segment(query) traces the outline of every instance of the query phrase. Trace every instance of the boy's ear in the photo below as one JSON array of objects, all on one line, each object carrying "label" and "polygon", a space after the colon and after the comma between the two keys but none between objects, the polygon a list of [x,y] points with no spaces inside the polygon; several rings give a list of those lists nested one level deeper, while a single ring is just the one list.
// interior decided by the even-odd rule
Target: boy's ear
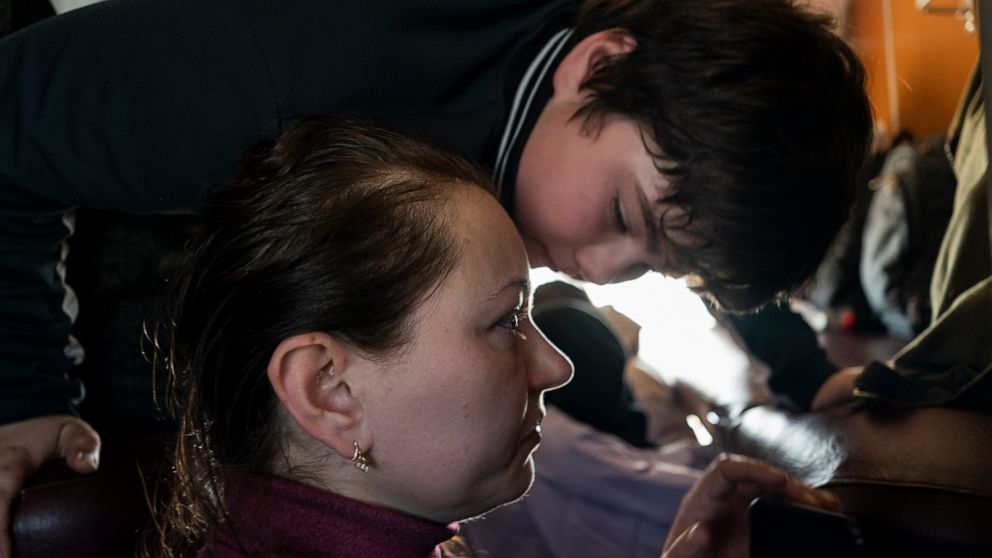
[{"label": "boy's ear", "polygon": [[555,71],[553,78],[554,96],[579,96],[581,101],[587,94],[580,92],[582,84],[595,74],[602,64],[612,57],[630,52],[636,48],[636,41],[630,34],[618,29],[599,31],[580,40],[563,59]]},{"label": "boy's ear", "polygon": [[[296,335],[283,340],[273,352],[267,370],[268,378],[278,398],[289,414],[304,432],[346,458],[351,459],[362,416],[362,404],[349,383],[349,372],[354,373],[356,356],[351,346],[324,332],[315,332]],[[364,449],[368,447],[368,441],[358,440]]]}]

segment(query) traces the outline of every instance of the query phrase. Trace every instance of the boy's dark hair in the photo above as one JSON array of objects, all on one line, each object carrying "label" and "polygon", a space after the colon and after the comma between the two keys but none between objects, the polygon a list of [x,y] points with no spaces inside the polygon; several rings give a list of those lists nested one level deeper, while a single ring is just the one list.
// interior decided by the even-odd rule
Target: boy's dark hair
[{"label": "boy's dark hair", "polygon": [[689,213],[673,220],[662,218],[662,231],[686,233],[667,236],[664,243],[678,265],[675,271],[690,274],[691,283],[729,310],[745,310],[798,289],[812,276],[849,213],[858,175],[870,145],[872,122],[863,66],[849,47],[831,31],[831,17],[808,12],[788,0],[586,0],[577,18],[576,40],[602,30],[619,29],[629,33],[638,43],[634,51],[606,60],[584,84],[590,99],[575,115],[594,124],[612,113],[635,119],[652,137],[644,143],[653,152],[659,169],[677,188],[665,201]]},{"label": "boy's dark hair", "polygon": [[306,120],[244,155],[238,175],[210,192],[203,231],[187,261],[173,296],[167,364],[179,422],[172,493],[155,532],[146,538],[145,556],[181,556],[195,554],[208,527],[219,524],[237,537],[237,529],[224,519],[223,480],[241,471],[270,472],[280,453],[283,430],[276,419],[277,399],[266,375],[268,361],[279,343],[290,336],[313,331],[327,331],[372,357],[387,355],[405,345],[415,325],[409,317],[454,268],[459,254],[446,203],[460,188],[494,189],[487,175],[475,165],[403,136],[351,120],[323,117]]}]

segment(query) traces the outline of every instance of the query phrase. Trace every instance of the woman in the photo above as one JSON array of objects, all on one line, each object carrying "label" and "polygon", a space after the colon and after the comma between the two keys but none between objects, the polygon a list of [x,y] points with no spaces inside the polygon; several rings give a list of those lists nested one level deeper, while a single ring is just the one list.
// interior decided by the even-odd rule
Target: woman
[{"label": "woman", "polygon": [[306,121],[245,156],[236,178],[212,191],[203,234],[180,281],[173,316],[169,365],[180,400],[174,489],[152,554],[211,557],[244,556],[438,556],[438,545],[456,534],[456,520],[477,516],[524,495],[534,478],[532,453],[540,442],[544,392],[566,383],[572,371],[568,362],[529,321],[528,264],[522,240],[489,189],[489,179],[473,165],[401,136],[352,122],[325,118]]}]

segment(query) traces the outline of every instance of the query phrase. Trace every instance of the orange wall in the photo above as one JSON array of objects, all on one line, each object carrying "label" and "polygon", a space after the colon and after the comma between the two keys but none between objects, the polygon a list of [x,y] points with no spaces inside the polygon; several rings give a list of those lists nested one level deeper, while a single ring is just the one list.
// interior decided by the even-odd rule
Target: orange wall
[{"label": "orange wall", "polygon": [[[862,57],[867,70],[869,91],[876,113],[876,120],[883,124],[889,138],[898,128],[910,130],[918,136],[944,132],[950,123],[961,92],[978,58],[978,35],[966,33],[961,20],[952,15],[927,14],[916,9],[912,0],[852,0],[849,5],[847,38]],[[891,9],[892,51],[894,62],[896,103],[890,102],[890,83],[885,34],[885,9]],[[934,0],[935,5],[957,5],[958,0]]]}]

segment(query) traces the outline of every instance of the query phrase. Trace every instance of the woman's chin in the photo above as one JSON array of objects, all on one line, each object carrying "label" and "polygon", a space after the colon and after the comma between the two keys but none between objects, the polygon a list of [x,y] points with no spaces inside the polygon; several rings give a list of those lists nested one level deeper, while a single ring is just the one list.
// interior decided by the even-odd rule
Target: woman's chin
[{"label": "woman's chin", "polygon": [[532,452],[525,461],[520,476],[521,482],[514,491],[508,492],[509,496],[504,502],[495,507],[501,507],[518,501],[526,497],[534,483],[535,475],[535,464]]},{"label": "woman's chin", "polygon": [[474,520],[483,517],[493,511],[521,500],[527,496],[533,484],[535,476],[535,471],[533,458],[530,454],[526,459],[521,469],[516,471],[516,475],[512,482],[507,484],[506,488],[500,491],[499,496],[492,498],[485,507],[481,508],[476,512],[471,514],[466,520]]},{"label": "woman's chin", "polygon": [[496,505],[482,512],[465,519],[462,521],[473,521],[484,518],[491,513],[507,506],[512,505],[526,498],[530,491],[531,483],[522,491],[517,496]]}]

